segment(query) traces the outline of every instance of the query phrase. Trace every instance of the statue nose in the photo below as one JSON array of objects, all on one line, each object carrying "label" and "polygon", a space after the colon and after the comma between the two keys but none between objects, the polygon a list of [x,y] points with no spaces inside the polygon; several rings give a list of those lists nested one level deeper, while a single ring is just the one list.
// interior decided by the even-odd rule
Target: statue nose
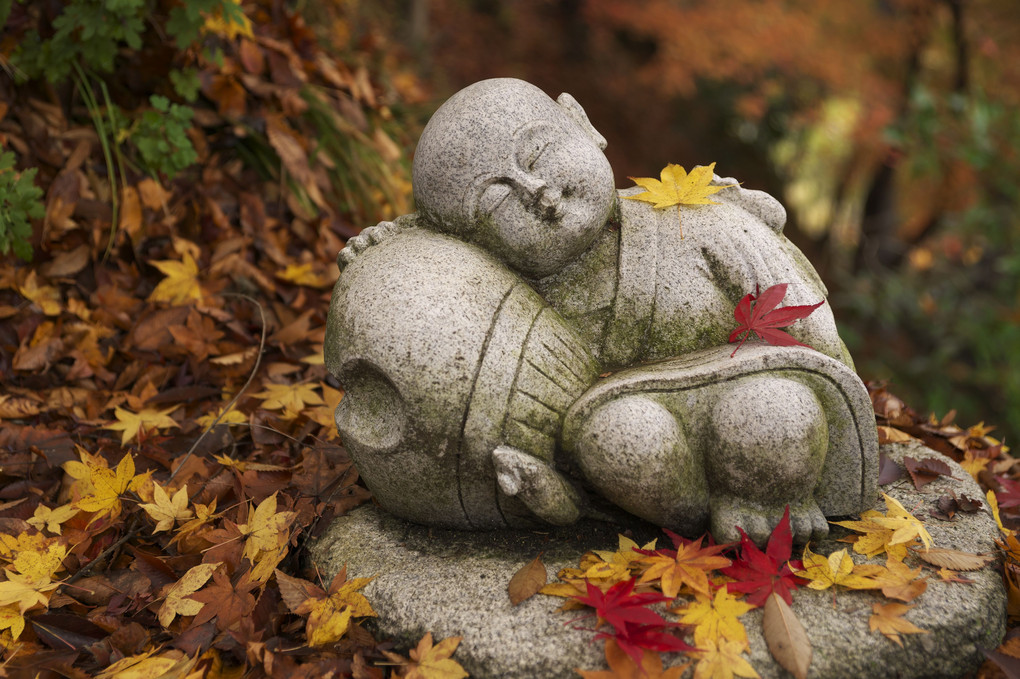
[{"label": "statue nose", "polygon": [[555,216],[559,208],[562,197],[562,190],[551,186],[543,180],[523,172],[519,172],[514,178],[515,183],[543,215]]}]

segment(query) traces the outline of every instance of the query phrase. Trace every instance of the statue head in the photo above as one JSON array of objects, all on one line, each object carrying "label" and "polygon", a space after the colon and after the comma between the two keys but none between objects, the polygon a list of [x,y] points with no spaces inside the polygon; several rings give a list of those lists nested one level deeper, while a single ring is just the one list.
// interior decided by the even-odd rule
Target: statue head
[{"label": "statue head", "polygon": [[523,274],[536,279],[554,273],[581,254],[609,219],[616,201],[612,170],[603,152],[607,141],[592,127],[582,107],[566,92],[554,101],[537,87],[520,80],[505,78],[480,81],[458,92],[437,110],[422,133],[413,162],[413,188],[417,209],[430,227],[478,245]]}]

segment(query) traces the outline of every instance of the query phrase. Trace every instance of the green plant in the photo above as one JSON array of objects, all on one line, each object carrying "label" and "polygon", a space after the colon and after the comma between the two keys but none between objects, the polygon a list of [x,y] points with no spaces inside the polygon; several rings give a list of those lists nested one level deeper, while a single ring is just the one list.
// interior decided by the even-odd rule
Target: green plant
[{"label": "green plant", "polygon": [[163,174],[170,180],[177,174],[191,165],[197,160],[197,153],[186,133],[195,112],[189,107],[171,103],[165,96],[152,95],[149,100],[153,108],[142,113],[130,130],[130,138],[140,154],[142,163],[151,175]]},{"label": "green plant", "polygon": [[34,184],[35,167],[19,173],[14,169],[15,157],[12,152],[2,152],[0,156],[0,254],[6,254],[12,251],[20,258],[27,261],[32,258],[32,250],[29,242],[32,232],[30,218],[40,219],[45,212],[41,199],[43,191]]}]

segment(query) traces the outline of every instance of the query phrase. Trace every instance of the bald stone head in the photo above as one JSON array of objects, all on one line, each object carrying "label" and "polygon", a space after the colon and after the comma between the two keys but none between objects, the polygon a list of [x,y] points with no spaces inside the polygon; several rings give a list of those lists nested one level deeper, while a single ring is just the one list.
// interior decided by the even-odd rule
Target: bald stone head
[{"label": "bald stone head", "polygon": [[413,186],[417,209],[428,226],[478,245],[526,276],[538,278],[554,273],[581,254],[589,246],[612,213],[616,198],[611,167],[603,153],[606,141],[592,126],[580,105],[565,92],[555,102],[540,89],[522,80],[504,78],[481,81],[458,92],[439,108],[423,131],[413,161]]}]

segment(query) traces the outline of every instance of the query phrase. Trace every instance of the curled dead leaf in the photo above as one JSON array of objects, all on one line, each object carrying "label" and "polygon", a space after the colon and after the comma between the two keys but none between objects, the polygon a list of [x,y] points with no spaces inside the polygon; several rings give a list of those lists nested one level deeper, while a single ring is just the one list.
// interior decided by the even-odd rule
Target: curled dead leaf
[{"label": "curled dead leaf", "polygon": [[544,564],[540,561],[541,553],[517,571],[508,583],[508,592],[511,603],[515,606],[537,593],[547,582],[547,573]]},{"label": "curled dead leaf", "polygon": [[786,602],[774,591],[766,600],[762,623],[763,633],[770,652],[778,663],[798,679],[806,679],[812,657],[812,648],[802,625]]},{"label": "curled dead leaf", "polygon": [[970,571],[979,570],[995,558],[990,555],[982,555],[942,548],[930,548],[926,550],[913,550],[917,557],[932,565],[956,571]]},{"label": "curled dead leaf", "polygon": [[946,462],[936,458],[925,458],[919,460],[909,456],[904,456],[903,462],[917,490],[920,490],[927,484],[942,476],[953,478],[951,470]]}]

